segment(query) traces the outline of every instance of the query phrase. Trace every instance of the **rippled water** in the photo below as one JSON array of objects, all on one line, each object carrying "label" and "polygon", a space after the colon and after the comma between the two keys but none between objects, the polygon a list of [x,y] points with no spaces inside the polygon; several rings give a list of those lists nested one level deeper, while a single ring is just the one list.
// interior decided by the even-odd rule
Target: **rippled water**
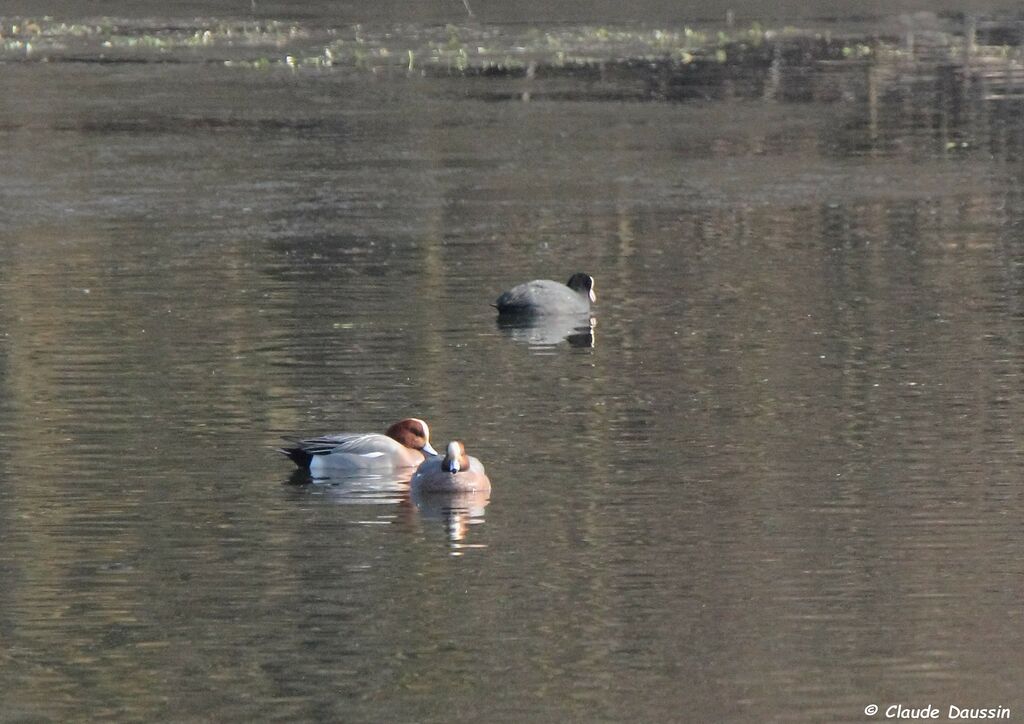
[{"label": "rippled water", "polygon": [[[5,63],[0,71],[0,577],[0,720],[16,720],[751,721],[864,721],[867,704],[1006,706],[1020,713],[1024,332],[1023,104],[1015,90],[939,68],[814,64],[766,76],[704,79],[659,102],[619,101],[636,89],[584,80],[422,76],[274,66],[260,70],[202,63]],[[486,465],[494,487],[490,501],[411,500],[400,482],[369,479],[306,484],[271,449],[282,435],[378,429],[407,414],[427,418],[437,444],[458,436]],[[503,288],[536,276],[563,280],[579,269],[598,280],[594,330],[498,327],[489,304]]]}]

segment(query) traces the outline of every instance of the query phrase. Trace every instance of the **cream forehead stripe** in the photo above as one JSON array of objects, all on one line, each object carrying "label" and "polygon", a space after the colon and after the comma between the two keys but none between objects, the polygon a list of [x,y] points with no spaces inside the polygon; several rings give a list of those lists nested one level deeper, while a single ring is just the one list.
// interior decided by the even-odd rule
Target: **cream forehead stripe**
[{"label": "cream forehead stripe", "polygon": [[430,436],[429,433],[429,428],[427,424],[424,420],[417,418],[412,419],[421,424],[423,428],[424,436],[428,441]]}]

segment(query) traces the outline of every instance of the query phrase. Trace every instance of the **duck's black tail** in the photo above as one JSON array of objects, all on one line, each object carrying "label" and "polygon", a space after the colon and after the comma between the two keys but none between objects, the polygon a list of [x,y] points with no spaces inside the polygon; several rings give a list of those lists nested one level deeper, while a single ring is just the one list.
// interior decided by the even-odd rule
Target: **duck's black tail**
[{"label": "duck's black tail", "polygon": [[287,447],[285,448],[275,448],[276,451],[286,456],[294,462],[299,468],[308,469],[313,456],[301,447]]}]

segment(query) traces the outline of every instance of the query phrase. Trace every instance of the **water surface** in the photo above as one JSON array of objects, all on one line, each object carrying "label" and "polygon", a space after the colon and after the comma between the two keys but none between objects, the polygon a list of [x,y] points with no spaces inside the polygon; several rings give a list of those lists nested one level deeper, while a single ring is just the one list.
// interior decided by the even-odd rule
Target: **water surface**
[{"label": "water surface", "polygon": [[[5,720],[650,721],[863,721],[867,704],[1021,706],[1021,488],[1024,465],[1024,283],[1021,98],[998,81],[931,66],[861,61],[702,78],[703,93],[638,94],[632,83],[426,75],[336,68],[176,63],[5,62],[0,69],[0,484],[0,717]],[[456,509],[411,498],[393,481],[302,483],[271,449],[282,435],[382,428],[407,414],[428,419],[437,445],[457,436],[486,464],[495,489],[489,503]],[[597,278],[596,326],[584,334],[498,327],[489,304],[504,288],[533,277],[564,279],[579,270]]]}]

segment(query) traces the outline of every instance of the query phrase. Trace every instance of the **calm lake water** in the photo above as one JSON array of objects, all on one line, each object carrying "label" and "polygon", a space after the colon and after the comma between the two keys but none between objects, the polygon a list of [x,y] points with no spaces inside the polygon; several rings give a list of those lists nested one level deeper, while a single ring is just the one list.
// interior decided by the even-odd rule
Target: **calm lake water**
[{"label": "calm lake water", "polygon": [[[867,721],[866,705],[1022,707],[1024,586],[1024,104],[1019,93],[940,68],[824,63],[666,85],[654,96],[613,81],[450,76],[358,69],[161,61],[156,50],[140,62],[2,62],[0,74],[0,721]],[[367,480],[304,484],[272,449],[282,435],[379,430],[409,414],[429,420],[436,446],[458,437],[488,467],[494,494],[465,507],[410,498],[401,483]],[[498,327],[490,304],[501,290],[532,277],[564,279],[577,270],[594,275],[598,298],[593,333]]]}]

